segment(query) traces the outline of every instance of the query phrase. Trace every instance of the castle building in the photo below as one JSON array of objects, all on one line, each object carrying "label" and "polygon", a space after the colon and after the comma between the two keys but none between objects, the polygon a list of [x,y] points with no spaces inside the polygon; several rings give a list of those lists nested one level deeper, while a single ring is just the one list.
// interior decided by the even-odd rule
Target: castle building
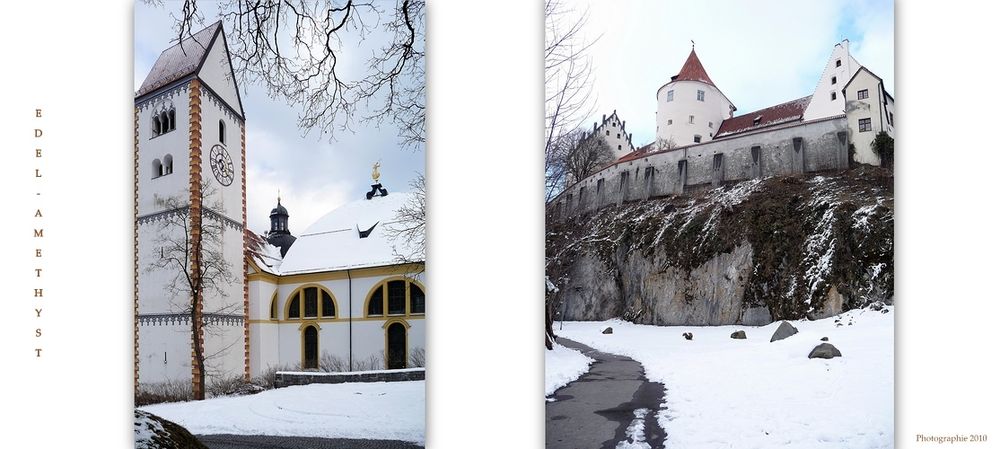
[{"label": "castle building", "polygon": [[192,320],[201,321],[207,382],[236,375],[248,379],[272,367],[313,369],[326,359],[338,369],[395,369],[410,366],[413,355],[424,347],[423,254],[396,242],[390,231],[398,209],[412,197],[405,193],[390,193],[381,187],[366,199],[341,206],[307,228],[297,239],[289,229],[289,211],[279,202],[270,212],[271,230],[261,237],[247,230],[245,115],[221,22],[217,22],[161,52],[136,94],[134,102],[134,352],[135,386],[199,380],[192,333]]},{"label": "castle building", "polygon": [[[849,41],[836,43],[812,94],[735,116],[737,108],[712,80],[693,47],[679,72],[657,90],[656,140],[619,157],[584,179],[576,180],[550,202],[550,211],[563,218],[612,204],[664,195],[673,195],[761,177],[846,169],[853,164],[881,165],[883,161],[871,146],[877,134],[883,132],[895,138],[894,98],[886,91],[883,80],[851,56]],[[605,117],[590,136],[600,136],[609,119]]]},{"label": "castle building", "polygon": [[625,121],[619,118],[615,109],[610,116],[604,115],[600,124],[595,122],[592,131],[584,135],[581,139],[580,144],[582,144],[589,140],[597,139],[606,143],[613,153],[614,159],[618,159],[626,154],[633,152],[635,148],[632,143],[632,135],[626,131],[625,125]]}]

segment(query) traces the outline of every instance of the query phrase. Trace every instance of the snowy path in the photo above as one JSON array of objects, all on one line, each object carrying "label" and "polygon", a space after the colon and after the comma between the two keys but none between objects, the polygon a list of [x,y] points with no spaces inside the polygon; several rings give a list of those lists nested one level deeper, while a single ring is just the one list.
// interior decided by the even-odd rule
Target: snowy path
[{"label": "snowy path", "polygon": [[645,377],[642,365],[627,357],[600,352],[574,341],[560,338],[558,342],[563,345],[580,351],[595,360],[586,374],[555,392],[553,396],[554,401],[546,403],[546,449],[586,449],[590,448],[613,449],[662,447],[664,434],[656,420],[657,413],[663,400],[664,389],[662,384],[649,382]]}]

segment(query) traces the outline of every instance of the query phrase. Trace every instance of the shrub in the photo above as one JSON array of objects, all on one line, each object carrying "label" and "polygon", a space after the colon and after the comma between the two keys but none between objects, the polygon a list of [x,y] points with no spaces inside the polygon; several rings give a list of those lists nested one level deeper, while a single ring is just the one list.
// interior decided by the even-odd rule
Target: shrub
[{"label": "shrub", "polygon": [[319,367],[321,371],[328,372],[344,372],[349,371],[348,363],[344,359],[331,354],[327,352],[323,352],[319,362]]},{"label": "shrub", "polygon": [[894,139],[888,135],[886,131],[881,131],[876,136],[871,145],[872,150],[880,157],[880,165],[885,168],[892,168],[894,164]]},{"label": "shrub", "polygon": [[419,347],[412,350],[409,357],[409,362],[408,367],[425,367],[425,351],[423,347]]},{"label": "shrub", "polygon": [[193,399],[193,393],[190,381],[167,381],[158,383],[146,384],[140,384],[135,393],[135,406],[139,406],[169,402],[181,402]]}]

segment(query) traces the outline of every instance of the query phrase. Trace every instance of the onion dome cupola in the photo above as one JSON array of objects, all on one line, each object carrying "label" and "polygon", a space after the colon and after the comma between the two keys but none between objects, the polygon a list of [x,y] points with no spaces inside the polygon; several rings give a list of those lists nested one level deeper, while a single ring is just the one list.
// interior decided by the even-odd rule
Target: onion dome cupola
[{"label": "onion dome cupola", "polygon": [[679,72],[657,91],[657,139],[672,143],[678,146],[682,146],[711,141],[714,137],[722,121],[731,117],[736,108],[714,83],[696,53],[692,41],[692,49]]},{"label": "onion dome cupola", "polygon": [[288,227],[288,219],[289,215],[287,209],[281,205],[279,195],[277,206],[270,211],[271,228],[266,237],[267,242],[272,245],[280,248],[282,257],[286,254],[288,250],[295,241],[296,237],[292,236]]}]

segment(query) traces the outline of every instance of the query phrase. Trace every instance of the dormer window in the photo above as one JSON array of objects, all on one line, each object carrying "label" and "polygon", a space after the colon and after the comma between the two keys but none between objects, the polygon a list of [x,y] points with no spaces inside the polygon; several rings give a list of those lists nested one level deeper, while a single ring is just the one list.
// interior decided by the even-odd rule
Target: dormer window
[{"label": "dormer window", "polygon": [[704,102],[705,95],[705,91],[701,90],[698,90],[697,93],[697,100],[700,101]]}]

